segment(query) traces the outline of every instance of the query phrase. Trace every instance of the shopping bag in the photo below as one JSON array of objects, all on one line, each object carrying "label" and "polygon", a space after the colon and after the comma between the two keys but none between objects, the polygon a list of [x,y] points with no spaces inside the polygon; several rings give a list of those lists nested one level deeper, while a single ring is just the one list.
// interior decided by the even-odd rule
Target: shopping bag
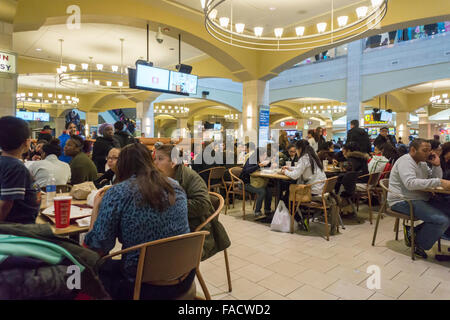
[{"label": "shopping bag", "polygon": [[274,231],[284,232],[286,233],[290,232],[290,226],[291,220],[290,216],[289,211],[286,207],[284,201],[279,201],[278,205],[271,223],[271,230]]},{"label": "shopping bag", "polygon": [[71,190],[70,194],[74,199],[81,200],[86,200],[89,195],[93,190],[97,190],[93,182],[83,182],[85,183],[78,184],[73,186]]}]

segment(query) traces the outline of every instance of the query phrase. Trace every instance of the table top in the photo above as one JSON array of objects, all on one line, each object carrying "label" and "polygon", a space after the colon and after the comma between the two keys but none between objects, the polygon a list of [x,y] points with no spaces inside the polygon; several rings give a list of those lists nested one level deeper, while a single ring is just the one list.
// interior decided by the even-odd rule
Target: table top
[{"label": "table top", "polygon": [[337,167],[333,167],[332,165],[329,165],[325,168],[324,172],[329,173],[339,173],[343,172],[342,169]]},{"label": "table top", "polygon": [[250,176],[256,177],[260,177],[272,179],[277,179],[281,180],[292,181],[292,179],[283,174],[279,173],[266,173],[260,170],[255,172]]},{"label": "table top", "polygon": [[435,188],[425,189],[424,191],[433,193],[450,194],[450,190],[443,189],[442,187],[437,187],[439,188]]},{"label": "table top", "polygon": [[[79,227],[74,221],[68,228],[58,229],[55,226],[54,219],[42,214],[42,211],[47,208],[46,203],[46,195],[44,194],[41,199],[41,209],[39,214],[36,220],[36,224],[50,224],[52,230],[55,235],[65,236],[68,235],[74,235],[86,232],[89,230],[89,226],[83,227]],[[78,200],[72,199],[71,205],[86,205],[88,200]],[[68,196],[70,193],[64,193],[62,194],[58,194],[58,196]]]}]

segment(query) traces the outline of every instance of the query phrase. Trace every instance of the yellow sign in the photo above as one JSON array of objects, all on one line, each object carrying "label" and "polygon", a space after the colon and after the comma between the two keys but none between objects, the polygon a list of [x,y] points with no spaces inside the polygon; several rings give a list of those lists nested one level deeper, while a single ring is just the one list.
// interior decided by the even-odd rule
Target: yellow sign
[{"label": "yellow sign", "polygon": [[367,115],[366,115],[364,119],[365,119],[365,123],[366,125],[381,124],[386,124],[389,122],[383,121],[374,121],[373,118],[373,114],[369,114]]},{"label": "yellow sign", "polygon": [[14,54],[3,52],[0,51],[0,73],[6,73],[15,74],[16,72],[16,57]]}]

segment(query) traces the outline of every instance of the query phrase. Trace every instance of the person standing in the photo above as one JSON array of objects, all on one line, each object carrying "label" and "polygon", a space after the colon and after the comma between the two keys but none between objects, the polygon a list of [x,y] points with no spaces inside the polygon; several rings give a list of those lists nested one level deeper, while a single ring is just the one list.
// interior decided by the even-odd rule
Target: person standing
[{"label": "person standing", "polygon": [[132,144],[136,142],[136,141],[131,135],[124,131],[124,123],[120,121],[119,121],[114,124],[114,127],[115,131],[113,139],[118,143],[118,147],[122,148],[130,144]]},{"label": "person standing", "polygon": [[[67,122],[65,126],[66,131],[64,131],[62,135],[58,138],[60,141],[61,145],[60,145],[62,150],[64,150],[65,145],[68,140],[69,140],[71,136],[73,136],[77,134],[78,129],[75,123],[71,122]],[[71,159],[71,157],[64,154],[62,154],[59,158],[59,160],[68,163],[70,163]]]},{"label": "person standing", "polygon": [[44,140],[48,142],[50,142],[51,141],[53,137],[52,136],[52,130],[50,126],[49,125],[45,125],[47,126],[44,126],[42,131],[39,133],[37,141],[38,140]]},{"label": "person standing", "polygon": [[112,124],[105,123],[100,126],[98,131],[101,136],[97,138],[93,146],[93,150],[92,159],[97,168],[97,173],[105,173],[105,166],[107,161],[107,157],[109,152],[112,148],[119,148],[120,146],[117,140],[113,139],[114,134],[114,130]]},{"label": "person standing", "polygon": [[27,122],[21,119],[10,116],[0,118],[0,147],[2,151],[0,158],[0,222],[30,224],[34,224],[40,207],[39,187],[33,182],[33,178],[21,160],[22,154],[28,150],[31,142],[30,137],[31,133],[30,128]]},{"label": "person standing", "polygon": [[318,150],[318,145],[317,141],[315,137],[315,130],[311,129],[310,131],[309,129],[307,136],[307,140],[309,144],[317,154]]},{"label": "person standing", "polygon": [[355,142],[359,147],[359,151],[370,154],[371,150],[371,146],[370,139],[367,132],[363,129],[359,127],[359,121],[357,120],[352,120],[350,124],[351,128],[348,132],[347,135],[347,139],[346,143]]},{"label": "person standing", "polygon": [[391,135],[389,135],[389,128],[385,127],[384,127],[380,129],[380,133],[374,142],[374,146],[378,146],[383,145],[388,142],[389,143],[394,147],[398,146],[397,145],[397,142],[395,136]]},{"label": "person standing", "polygon": [[324,132],[323,128],[319,127],[317,127],[315,133],[315,139],[317,143],[318,147],[316,152],[318,152],[324,150],[328,150],[326,140],[323,134],[324,134]]}]

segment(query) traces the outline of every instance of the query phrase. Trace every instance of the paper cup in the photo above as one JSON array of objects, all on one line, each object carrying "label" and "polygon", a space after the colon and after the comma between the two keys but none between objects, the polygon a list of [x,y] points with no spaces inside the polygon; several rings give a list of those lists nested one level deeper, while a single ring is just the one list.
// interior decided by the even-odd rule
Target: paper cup
[{"label": "paper cup", "polygon": [[323,166],[325,170],[328,166],[328,162],[329,164],[328,160],[324,160],[323,162]]},{"label": "paper cup", "polygon": [[291,167],[292,162],[290,161],[286,161],[286,165],[287,167]]},{"label": "paper cup", "polygon": [[56,228],[67,228],[70,224],[70,212],[72,197],[70,196],[63,196],[61,197],[56,197],[54,198],[55,220],[55,224]]}]

